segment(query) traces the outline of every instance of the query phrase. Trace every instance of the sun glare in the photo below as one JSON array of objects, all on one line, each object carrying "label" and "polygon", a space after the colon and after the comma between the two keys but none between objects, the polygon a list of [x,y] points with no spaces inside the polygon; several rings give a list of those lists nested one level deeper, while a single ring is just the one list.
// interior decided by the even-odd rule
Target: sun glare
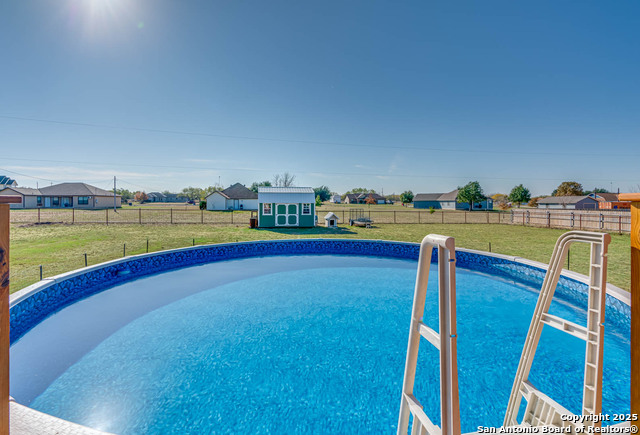
[{"label": "sun glare", "polygon": [[134,1],[128,0],[68,0],[69,12],[69,16],[74,24],[81,26],[82,30],[83,36],[90,39],[104,39],[113,40],[122,35],[122,32],[128,29],[142,29],[139,25],[141,21]]}]

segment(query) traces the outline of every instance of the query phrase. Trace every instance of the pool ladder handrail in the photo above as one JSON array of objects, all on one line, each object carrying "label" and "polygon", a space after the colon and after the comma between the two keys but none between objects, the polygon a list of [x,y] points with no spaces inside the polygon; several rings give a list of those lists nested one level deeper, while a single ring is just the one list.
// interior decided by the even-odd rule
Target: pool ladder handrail
[{"label": "pool ladder handrail", "polygon": [[[612,237],[608,234],[579,231],[571,231],[560,236],[556,243],[542,286],[526,339],[510,396],[504,421],[504,426],[518,426],[517,418],[522,398],[528,401],[521,425],[530,426],[546,426],[571,427],[595,425],[600,426],[599,422],[586,421],[582,424],[566,421],[560,416],[573,414],[554,400],[534,387],[528,379],[543,327],[547,325],[586,341],[582,410],[582,415],[596,415],[601,413],[602,403],[602,369],[605,311],[607,263],[607,250]],[[591,244],[587,315],[587,327],[582,326],[548,313],[570,246],[575,242],[579,242]]]},{"label": "pool ladder handrail", "polygon": [[[457,360],[456,299],[455,250],[455,238],[431,234],[421,241],[412,313],[397,434],[407,435],[410,416],[413,415],[412,435],[461,435],[460,421]],[[422,406],[413,394],[419,346],[421,335],[440,351],[440,392],[441,428],[434,424],[425,413]],[[433,248],[438,247],[439,295],[439,334],[422,321],[424,313],[427,287]]]}]

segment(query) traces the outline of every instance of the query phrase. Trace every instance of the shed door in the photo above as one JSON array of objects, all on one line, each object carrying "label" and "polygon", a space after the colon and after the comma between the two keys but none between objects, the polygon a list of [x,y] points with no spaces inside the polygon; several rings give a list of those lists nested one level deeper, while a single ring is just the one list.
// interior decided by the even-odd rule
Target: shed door
[{"label": "shed door", "polygon": [[298,226],[298,204],[276,204],[275,225],[277,226]]}]

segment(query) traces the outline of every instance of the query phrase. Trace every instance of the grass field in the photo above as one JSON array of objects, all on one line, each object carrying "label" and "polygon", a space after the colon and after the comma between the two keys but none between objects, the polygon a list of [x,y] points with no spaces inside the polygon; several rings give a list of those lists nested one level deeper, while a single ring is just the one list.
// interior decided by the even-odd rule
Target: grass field
[{"label": "grass field", "polygon": [[[488,251],[490,242],[492,252],[522,257],[548,263],[556,240],[563,230],[502,225],[466,224],[445,225],[437,224],[387,225],[381,224],[369,229],[344,226],[334,229],[319,227],[311,229],[250,229],[246,226],[170,225],[63,225],[11,225],[11,292],[16,291],[39,280],[39,266],[43,265],[43,276],[47,277],[83,267],[85,252],[90,265],[122,257],[126,246],[126,256],[147,252],[147,239],[150,252],[187,246],[226,242],[294,238],[319,238],[324,237],[378,239],[418,242],[428,233],[445,234],[456,238],[457,247]],[[609,258],[609,282],[624,289],[630,289],[630,239],[628,235],[612,234]],[[584,245],[573,245],[570,256],[570,269],[582,273],[588,273],[588,247]]]}]

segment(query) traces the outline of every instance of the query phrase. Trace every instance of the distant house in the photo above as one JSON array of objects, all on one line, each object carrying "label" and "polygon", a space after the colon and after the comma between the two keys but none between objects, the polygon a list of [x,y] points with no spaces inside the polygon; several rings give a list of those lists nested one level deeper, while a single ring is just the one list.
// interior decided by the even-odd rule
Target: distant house
[{"label": "distant house", "polygon": [[339,195],[332,195],[330,199],[330,203],[341,203],[341,196]]},{"label": "distant house", "polygon": [[358,202],[358,195],[356,194],[346,194],[345,197],[344,203],[347,204],[357,204]]},{"label": "distant house", "polygon": [[188,197],[183,194],[167,193],[155,192],[151,192],[147,194],[148,199],[147,202],[162,203],[169,203],[184,202],[188,201]]},{"label": "distant house", "polygon": [[167,202],[166,199],[166,195],[160,192],[151,192],[147,194],[148,199],[147,202]]},{"label": "distant house", "polygon": [[315,195],[313,189],[309,187],[258,187],[258,226],[261,228],[284,227],[313,227],[316,225],[315,206]]},{"label": "distant house", "polygon": [[240,183],[237,183],[224,190],[220,191],[215,191],[206,197],[207,210],[258,210],[258,194],[250,190]]},{"label": "distant house", "polygon": [[365,204],[367,198],[371,196],[376,202],[376,204],[386,204],[386,198],[376,193],[361,193],[359,194],[347,194],[345,200],[345,204]]},{"label": "distant house", "polygon": [[[414,208],[423,209],[427,209],[432,208],[437,209],[460,210],[470,210],[470,204],[466,202],[458,203],[457,201],[458,191],[457,189],[447,193],[422,193],[416,194],[413,200]],[[473,204],[473,210],[493,210],[493,200],[490,198],[485,198],[483,201]]]},{"label": "distant house", "polygon": [[586,196],[598,200],[598,209],[606,209],[610,210],[619,209],[630,209],[631,205],[631,201],[619,201],[618,194],[614,193],[592,193]]},{"label": "distant house", "polygon": [[552,196],[543,198],[538,201],[538,208],[543,209],[547,209],[590,210],[595,210],[599,208],[599,201],[589,196]]},{"label": "distant house", "polygon": [[2,175],[0,175],[0,190],[11,187],[17,187],[17,182],[14,180],[6,176]]},{"label": "distant house", "polygon": [[37,189],[12,187],[0,190],[0,195],[14,195],[22,197],[22,202],[18,204],[11,204],[11,208],[68,208],[91,209],[101,209],[113,207],[115,201],[115,206],[121,207],[121,195],[115,195],[111,192],[83,183],[63,183]]}]

